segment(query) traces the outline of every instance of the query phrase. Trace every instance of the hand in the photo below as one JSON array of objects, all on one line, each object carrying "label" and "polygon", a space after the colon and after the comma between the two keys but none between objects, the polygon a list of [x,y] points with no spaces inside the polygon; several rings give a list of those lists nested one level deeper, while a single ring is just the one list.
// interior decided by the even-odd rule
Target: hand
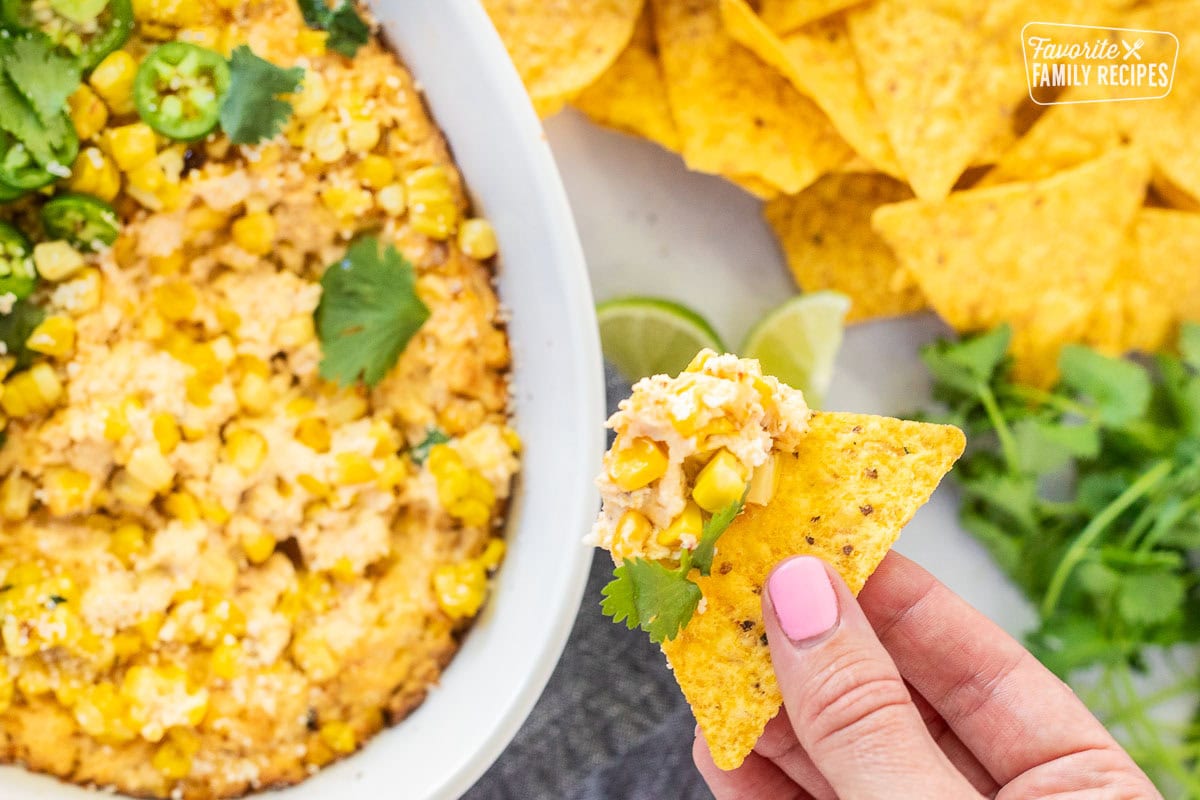
[{"label": "hand", "polygon": [[694,761],[718,800],[850,800],[886,798],[1048,798],[1082,800],[1162,798],[1148,779],[1070,689],[1018,643],[913,562],[891,552],[856,601],[837,573],[815,557],[797,557],[780,563],[769,577],[763,597],[764,618],[785,711],[772,720],[741,768],[725,773],[714,765],[704,738],[698,734],[693,749]]}]

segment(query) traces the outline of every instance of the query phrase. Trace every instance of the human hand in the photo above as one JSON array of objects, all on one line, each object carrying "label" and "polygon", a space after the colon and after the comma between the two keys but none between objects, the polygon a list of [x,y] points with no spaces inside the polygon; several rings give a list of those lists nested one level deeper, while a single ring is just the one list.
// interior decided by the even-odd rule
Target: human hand
[{"label": "human hand", "polygon": [[769,723],[754,750],[740,767],[727,773],[717,768],[699,731],[693,749],[695,763],[718,800],[849,800],[887,798],[1048,798],[1094,800],[1161,798],[1154,786],[1074,693],[1012,638],[909,559],[892,552],[872,576],[857,601],[835,571],[815,557],[796,557],[780,563],[768,578],[762,610],[785,711]]}]

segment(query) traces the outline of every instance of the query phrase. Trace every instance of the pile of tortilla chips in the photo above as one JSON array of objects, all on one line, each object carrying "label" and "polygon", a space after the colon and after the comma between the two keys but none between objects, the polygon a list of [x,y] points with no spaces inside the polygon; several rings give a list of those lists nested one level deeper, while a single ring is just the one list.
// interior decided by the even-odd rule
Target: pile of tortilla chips
[{"label": "pile of tortilla chips", "polygon": [[[1014,328],[1017,376],[1037,385],[1054,381],[1058,351],[1067,342],[1084,342],[1111,353],[1164,348],[1181,320],[1200,319],[1200,213],[1200,150],[1191,133],[1200,129],[1200,0],[1168,0],[1151,4],[1112,0],[869,0],[484,0],[543,114],[570,102],[599,123],[639,135],[679,153],[691,169],[722,175],[768,201],[765,210],[803,290],[837,289],[853,298],[852,321],[932,309],[961,332],[1008,323]],[[1032,20],[1169,31],[1180,40],[1173,89],[1162,100],[1035,105],[1028,96],[1020,30]],[[1067,88],[1059,100],[1104,99]]]}]

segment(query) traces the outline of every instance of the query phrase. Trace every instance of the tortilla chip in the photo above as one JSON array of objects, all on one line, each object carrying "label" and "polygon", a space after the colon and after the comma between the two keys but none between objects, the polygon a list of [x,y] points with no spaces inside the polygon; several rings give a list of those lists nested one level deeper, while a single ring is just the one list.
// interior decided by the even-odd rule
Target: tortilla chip
[{"label": "tortilla chip", "polygon": [[750,194],[764,201],[771,200],[781,195],[780,189],[757,177],[752,175],[739,176],[735,175],[728,175],[724,177]]},{"label": "tortilla chip", "polygon": [[913,197],[907,186],[882,174],[830,174],[797,195],[782,197],[765,205],[764,214],[778,238],[796,282],[805,291],[832,289],[848,295],[853,302],[845,321],[854,322],[915,312],[926,305],[920,291],[901,270],[890,248],[870,226],[871,214],[880,205],[899,202]]},{"label": "tortilla chip", "polygon": [[857,594],[919,507],[924,504],[962,451],[966,440],[958,428],[863,415],[815,412],[795,458],[783,458],[779,487],[773,501],[765,507],[748,506],[719,539],[711,576],[698,578],[707,607],[693,618],[677,638],[662,645],[677,680],[694,713],[719,768],[735,769],[752,749],[768,721],[779,711],[781,700],[764,635],[760,594],[769,571],[781,560],[794,555],[816,555],[831,563]]},{"label": "tortilla chip", "polygon": [[[1167,197],[1174,190],[1182,192],[1200,203],[1200,151],[1195,142],[1195,131],[1200,130],[1200,4],[1186,1],[1154,5],[1130,17],[1127,26],[1173,32],[1179,39],[1178,59],[1171,91],[1165,98],[1128,105],[1136,107],[1136,112],[1129,115],[1131,136],[1149,152],[1155,169],[1154,184]],[[1146,53],[1145,60],[1155,60],[1155,53]],[[1173,200],[1176,205],[1184,204]]]},{"label": "tortilla chip", "polygon": [[791,33],[811,22],[815,21],[862,2],[862,0],[762,0],[759,4],[759,13],[763,21],[771,30],[780,35]]},{"label": "tortilla chip", "polygon": [[484,6],[512,58],[539,115],[544,117],[554,113],[607,70],[630,40],[645,0],[482,0]]},{"label": "tortilla chip", "polygon": [[843,17],[839,15],[810,25],[781,39],[767,27],[745,0],[721,0],[721,12],[725,27],[730,36],[785,76],[796,88],[814,101],[827,115],[838,132],[852,148],[875,168],[896,176],[902,176],[895,154],[867,93]]},{"label": "tortilla chip", "polygon": [[1109,283],[1089,329],[1088,343],[1106,353],[1117,355],[1132,351],[1155,352],[1168,348],[1175,339],[1181,321],[1200,321],[1200,271],[1194,262],[1200,249],[1200,214],[1162,209],[1143,209],[1138,213],[1121,262]]},{"label": "tortilla chip", "polygon": [[1056,378],[1058,353],[1064,343],[1083,341],[1091,312],[1116,268],[1123,240],[1144,196],[1149,167],[1140,151],[1126,147],[1076,168],[1036,182],[1013,183],[956,193],[942,202],[916,200],[878,208],[871,224],[891,246],[900,264],[913,275],[932,308],[957,331],[976,331],[1008,322],[1014,329],[1013,348],[1016,377],[1036,385],[1049,385]]},{"label": "tortilla chip", "polygon": [[654,36],[651,7],[647,5],[638,21],[629,44],[608,70],[574,100],[573,105],[599,124],[649,139],[674,152],[680,149],[679,134],[669,108],[665,82]]},{"label": "tortilla chip", "polygon": [[833,167],[847,160],[852,153],[819,108],[767,65],[728,36],[722,26],[718,0],[653,0],[655,28],[667,83],[670,106],[680,133],[684,160],[692,170],[760,179],[786,193],[798,192]]},{"label": "tortilla chip", "polygon": [[961,174],[998,132],[1009,126],[1011,117],[1026,91],[1023,69],[1014,59],[1011,38],[1019,44],[1016,32],[989,26],[982,17],[983,3],[943,3],[939,9],[905,0],[882,0],[846,11],[850,36],[861,67],[865,86],[893,146],[901,168],[919,198],[936,201],[946,197]]}]

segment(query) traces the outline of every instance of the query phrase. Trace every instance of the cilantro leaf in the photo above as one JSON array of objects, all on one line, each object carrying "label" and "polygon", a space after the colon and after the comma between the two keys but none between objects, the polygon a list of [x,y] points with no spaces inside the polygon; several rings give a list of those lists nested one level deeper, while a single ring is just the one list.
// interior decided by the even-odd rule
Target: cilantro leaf
[{"label": "cilantro leaf", "polygon": [[702,534],[698,543],[692,552],[692,558],[691,565],[697,567],[702,575],[706,576],[710,574],[712,561],[715,553],[715,546],[718,539],[725,531],[741,511],[744,506],[745,496],[745,491],[743,497],[727,506],[716,513],[703,525]]},{"label": "cilantro leaf", "polygon": [[429,310],[416,294],[414,267],[390,244],[382,246],[376,238],[368,236],[360,239],[351,246],[342,260],[329,266],[321,280],[323,295],[316,311],[316,325],[323,352],[319,372],[323,378],[345,384],[361,380],[369,386],[377,385],[395,364],[410,340],[429,317]]},{"label": "cilantro leaf", "polygon": [[1072,459],[1081,457],[1090,458],[1098,454],[1100,445],[1098,429],[1093,425],[1065,425],[1054,420],[1026,418],[1017,421],[1012,427],[1021,467],[1032,474],[1043,474],[1055,472],[1068,464]]},{"label": "cilantro leaf", "polygon": [[81,74],[77,61],[60,54],[45,37],[29,35],[13,39],[1,62],[14,86],[32,106],[43,125],[49,125],[62,114],[68,97],[80,86]]},{"label": "cilantro leaf", "polygon": [[8,133],[27,148],[29,152],[39,164],[48,164],[53,160],[52,143],[45,128],[39,119],[36,111],[20,92],[4,70],[0,68],[0,108],[4,108],[4,113],[0,115],[0,130]]},{"label": "cilantro leaf", "polygon": [[652,641],[658,644],[675,638],[692,617],[702,597],[700,587],[686,577],[686,566],[672,571],[658,562],[640,559],[626,561],[614,571],[614,580],[603,588],[602,612],[617,622],[624,622],[628,628],[639,627],[648,633]]},{"label": "cilantro leaf", "polygon": [[1173,572],[1155,572],[1127,575],[1122,578],[1117,595],[1117,610],[1123,620],[1132,625],[1150,625],[1162,623],[1181,612],[1186,590],[1183,578]]},{"label": "cilantro leaf", "polygon": [[920,357],[937,381],[960,392],[974,393],[978,385],[988,383],[1003,362],[1011,337],[1011,330],[1006,326],[1002,326],[989,333],[956,341],[943,340],[923,347]]},{"label": "cilantro leaf", "polygon": [[23,369],[32,363],[33,353],[26,348],[26,343],[33,330],[44,320],[46,313],[42,308],[24,299],[15,301],[9,314],[0,314],[0,342],[4,347],[4,352],[15,357],[17,369]]},{"label": "cilantro leaf", "polygon": [[434,446],[446,443],[450,441],[450,437],[438,428],[431,427],[427,431],[426,435],[422,441],[411,448],[409,452],[412,459],[418,465],[423,464],[428,457],[430,451]]},{"label": "cilantro leaf", "polygon": [[293,108],[291,103],[278,98],[280,95],[292,93],[298,89],[304,77],[304,70],[300,68],[283,69],[258,57],[244,44],[233,50],[230,60],[230,85],[220,107],[220,125],[231,141],[236,144],[252,144],[273,138],[282,130]]},{"label": "cilantro leaf", "polygon": [[326,44],[328,48],[350,58],[354,57],[358,49],[369,40],[370,28],[364,20],[359,16],[352,0],[340,0],[332,10],[324,0],[297,0],[306,25],[314,30],[326,30],[329,34]]},{"label": "cilantro leaf", "polygon": [[1083,346],[1069,344],[1063,348],[1059,362],[1062,384],[1091,399],[1096,403],[1100,420],[1110,425],[1118,426],[1137,418],[1145,412],[1151,393],[1151,381],[1144,367],[1127,360],[1109,357]]},{"label": "cilantro leaf", "polygon": [[1200,323],[1192,322],[1183,322],[1180,327],[1178,340],[1180,354],[1186,364],[1194,370],[1200,371]]}]

